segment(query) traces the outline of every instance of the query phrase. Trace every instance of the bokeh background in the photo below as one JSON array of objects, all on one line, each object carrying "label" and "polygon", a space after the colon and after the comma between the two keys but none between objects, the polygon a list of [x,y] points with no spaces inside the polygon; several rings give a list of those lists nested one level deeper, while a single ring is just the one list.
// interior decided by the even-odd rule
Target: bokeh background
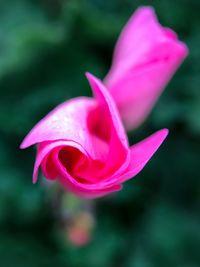
[{"label": "bokeh background", "polygon": [[[200,2],[196,0],[152,0],[147,1],[131,0],[10,0],[0,2],[0,267],[7,267],[56,267],[113,267],[200,267],[200,173],[199,169],[200,149]],[[66,231],[61,230],[55,212],[55,207],[50,202],[52,191],[41,182],[33,186],[31,180],[35,151],[32,147],[26,151],[18,150],[21,140],[37,121],[58,104],[69,98],[81,95],[92,95],[84,75],[84,71],[89,71],[101,78],[105,77],[110,65],[113,48],[120,30],[133,12],[140,5],[154,5],[160,21],[163,25],[173,28],[188,45],[190,50],[189,56],[170,83],[146,122],[137,130],[129,135],[131,144],[166,126],[171,131],[166,141],[143,171],[134,179],[127,182],[121,192],[96,201],[95,206],[96,225],[90,244],[83,247],[75,247],[67,241]]]}]

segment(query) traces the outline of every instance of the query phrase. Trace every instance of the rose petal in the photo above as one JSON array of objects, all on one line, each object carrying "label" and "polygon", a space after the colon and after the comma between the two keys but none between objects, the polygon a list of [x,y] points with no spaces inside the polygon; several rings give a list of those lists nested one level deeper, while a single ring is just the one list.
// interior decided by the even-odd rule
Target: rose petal
[{"label": "rose petal", "polygon": [[[47,162],[46,159],[46,158],[55,148],[59,148],[65,146],[67,147],[68,146],[76,148],[80,151],[85,155],[87,155],[87,152],[77,143],[73,141],[57,140],[59,141],[55,141],[45,142],[41,143],[38,147],[35,161],[33,175],[33,183],[35,183],[37,182],[38,170],[41,164],[43,163],[43,168],[46,169],[45,163]],[[55,164],[53,163],[54,159],[50,159],[52,160],[52,167],[54,171],[54,176],[52,177],[47,172],[47,176],[50,176],[51,178],[57,178],[58,175],[55,175],[59,173],[55,170]]]},{"label": "rose petal", "polygon": [[96,107],[97,103],[94,99],[83,97],[79,97],[65,102],[57,107],[52,111],[37,124],[25,138],[20,147],[22,148],[26,148],[32,145],[40,143],[45,141],[64,140],[70,140],[75,142],[79,144],[86,149],[88,154],[94,159],[99,159],[100,153],[96,148],[92,139],[90,132],[88,128],[88,114]]},{"label": "rose petal", "polygon": [[132,130],[142,123],[151,110],[156,101],[162,92],[164,88],[186,56],[188,52],[187,48],[185,44],[177,40],[176,34],[172,30],[162,27],[157,20],[156,16],[153,9],[149,7],[143,7],[138,9],[129,21],[122,32],[116,45],[111,68],[105,80],[105,83],[116,103],[123,121],[127,129]]},{"label": "rose petal", "polygon": [[77,141],[82,144],[88,143],[87,125],[87,121],[88,111],[93,108],[96,103],[92,99],[84,97],[79,98],[75,98],[71,100],[65,102],[58,106],[53,110],[38,123],[25,138],[20,147],[22,148],[26,148],[34,144],[40,143],[46,141],[61,140],[59,139],[68,140],[72,140]]},{"label": "rose petal", "polygon": [[[123,171],[126,168],[130,158],[128,146],[128,140],[117,109],[115,104],[112,98],[107,90],[101,81],[89,73],[86,73],[88,80],[97,100],[98,101],[102,118],[107,117],[109,124],[111,128],[111,134],[109,144],[109,154],[107,157],[106,167],[102,171],[101,175],[105,176],[108,171],[115,170],[119,173]],[[102,122],[105,129],[104,122]]]},{"label": "rose petal", "polygon": [[167,136],[168,135],[168,131],[167,129],[163,129],[159,131],[158,131],[147,138],[136,144],[131,147],[131,157],[130,164],[120,179],[120,183],[125,181],[128,179],[132,178],[140,172],[151,158],[163,142]]}]

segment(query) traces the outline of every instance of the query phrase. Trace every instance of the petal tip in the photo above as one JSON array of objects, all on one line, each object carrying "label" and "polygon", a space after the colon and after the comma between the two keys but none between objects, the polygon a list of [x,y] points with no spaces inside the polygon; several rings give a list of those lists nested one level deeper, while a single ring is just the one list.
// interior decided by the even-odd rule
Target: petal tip
[{"label": "petal tip", "polygon": [[37,183],[37,178],[38,180],[37,175],[37,173],[34,173],[32,179],[32,183],[35,184]]},{"label": "petal tip", "polygon": [[96,84],[96,79],[94,75],[89,72],[85,72],[85,75],[88,81],[90,86],[92,87],[90,88],[94,87],[92,86],[95,82]]},{"label": "petal tip", "polygon": [[25,149],[26,147],[26,145],[24,141],[23,140],[19,147],[21,149]]},{"label": "petal tip", "polygon": [[150,13],[155,12],[155,8],[154,10],[153,6],[146,5],[142,5],[140,6],[135,10],[138,11],[146,12]]},{"label": "petal tip", "polygon": [[187,45],[186,44],[182,42],[182,52],[183,58],[186,58],[187,57],[189,53],[189,49]]},{"label": "petal tip", "polygon": [[143,6],[138,7],[136,10],[134,14],[136,14],[142,17],[146,17],[150,16],[156,18],[156,15],[154,7],[150,6],[147,6],[143,5],[145,6],[141,5]]},{"label": "petal tip", "polygon": [[94,76],[89,72],[85,72],[85,75],[88,80],[93,79],[94,79]]},{"label": "petal tip", "polygon": [[25,149],[29,147],[35,143],[31,143],[30,136],[30,134],[31,132],[27,134],[21,143],[19,147],[21,149]]},{"label": "petal tip", "polygon": [[163,140],[164,142],[164,140],[167,136],[169,134],[169,130],[166,128],[163,129],[159,131],[160,133],[160,138],[161,136]]}]

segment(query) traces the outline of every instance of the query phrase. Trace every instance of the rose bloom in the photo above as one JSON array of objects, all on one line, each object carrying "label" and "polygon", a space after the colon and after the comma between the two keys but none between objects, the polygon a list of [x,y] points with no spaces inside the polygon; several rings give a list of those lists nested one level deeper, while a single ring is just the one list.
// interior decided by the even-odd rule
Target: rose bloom
[{"label": "rose bloom", "polygon": [[37,181],[38,170],[40,166],[44,175],[48,180],[57,180],[64,188],[80,197],[93,198],[100,197],[121,189],[122,183],[138,174],[157,150],[168,134],[168,129],[160,130],[144,140],[130,147],[124,126],[128,129],[134,129],[145,119],[167,83],[187,54],[187,47],[177,39],[176,35],[172,30],[162,27],[158,22],[151,7],[143,7],[138,9],[125,27],[120,36],[115,49],[112,66],[103,83],[91,74],[87,73],[86,75],[94,95],[94,98],[80,97],[69,100],[60,105],[51,112],[34,127],[21,144],[21,148],[26,148],[37,143],[37,152],[33,175],[33,183]]}]

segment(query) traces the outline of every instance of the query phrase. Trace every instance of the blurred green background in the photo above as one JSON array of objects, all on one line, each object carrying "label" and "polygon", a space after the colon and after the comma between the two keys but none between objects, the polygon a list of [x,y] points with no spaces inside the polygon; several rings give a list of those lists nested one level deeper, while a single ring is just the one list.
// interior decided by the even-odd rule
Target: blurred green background
[{"label": "blurred green background", "polygon": [[[0,166],[1,170],[0,191],[0,267],[7,267],[49,267],[53,266],[86,267],[200,267],[200,176],[199,172],[200,128],[200,0],[108,0],[10,0],[0,2]],[[81,248],[74,247],[67,242],[63,232],[59,230],[54,211],[48,201],[51,193],[41,182],[33,186],[31,180],[35,152],[33,148],[26,151],[19,151],[19,143],[37,121],[58,104],[69,98],[81,95],[92,95],[84,75],[84,71],[89,71],[101,78],[105,77],[110,65],[113,48],[119,33],[127,20],[138,5],[154,5],[160,21],[163,25],[173,28],[188,45],[190,50],[189,56],[170,83],[145,124],[129,136],[131,145],[164,126],[170,129],[170,135],[151,161],[136,178],[126,183],[123,190],[116,194],[96,201],[96,218],[97,224],[90,244]]]}]

